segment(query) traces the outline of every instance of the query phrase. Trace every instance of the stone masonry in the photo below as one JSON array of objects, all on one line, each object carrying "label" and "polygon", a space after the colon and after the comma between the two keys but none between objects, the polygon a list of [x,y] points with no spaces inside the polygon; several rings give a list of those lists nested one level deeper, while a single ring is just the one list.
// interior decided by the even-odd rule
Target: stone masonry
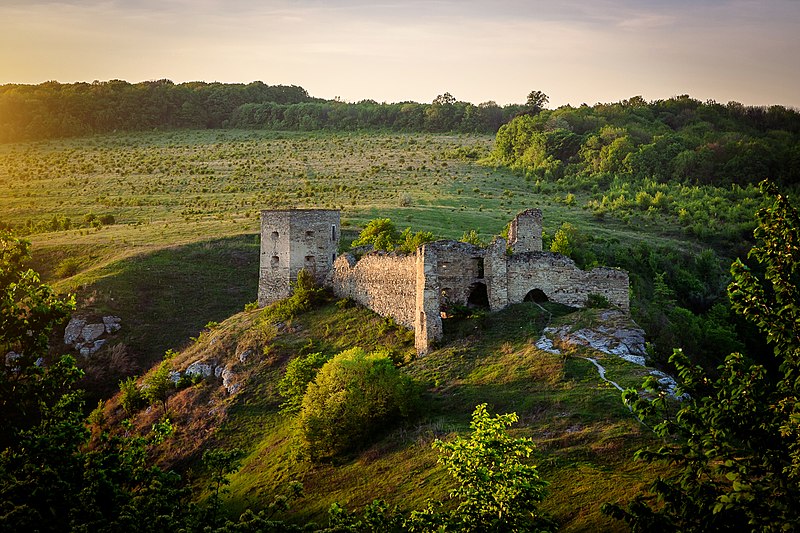
[{"label": "stone masonry", "polygon": [[498,237],[486,249],[448,239],[423,245],[412,255],[372,252],[357,260],[348,253],[336,258],[339,228],[339,212],[327,210],[262,211],[261,268],[259,286],[259,305],[265,305],[291,294],[290,283],[295,280],[300,269],[307,268],[339,297],[348,297],[414,331],[416,350],[424,355],[442,335],[442,317],[454,306],[482,307],[493,312],[523,301],[552,301],[583,308],[590,294],[604,295],[611,304],[628,313],[629,307],[629,281],[627,271],[604,267],[586,271],[579,269],[571,259],[560,254],[542,251],[542,215],[539,209],[530,209],[521,213],[511,222],[508,241]]},{"label": "stone masonry", "polygon": [[340,212],[336,210],[266,210],[261,213],[260,271],[258,294],[258,304],[263,306],[287,297],[291,294],[291,284],[296,281],[299,271],[305,269],[313,274],[319,283],[323,284],[336,259],[340,235]]}]

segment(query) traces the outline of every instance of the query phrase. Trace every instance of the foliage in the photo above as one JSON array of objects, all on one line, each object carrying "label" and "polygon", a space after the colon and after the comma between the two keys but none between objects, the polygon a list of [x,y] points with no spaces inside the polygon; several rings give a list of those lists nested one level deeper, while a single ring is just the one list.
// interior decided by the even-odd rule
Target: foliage
[{"label": "foliage", "polygon": [[49,410],[55,409],[68,389],[68,384],[77,377],[78,371],[71,367],[70,360],[57,361],[48,368],[42,365],[43,358],[47,353],[49,335],[54,327],[65,320],[74,307],[74,299],[70,296],[64,298],[57,296],[50,287],[41,283],[35,271],[24,268],[30,256],[30,243],[0,230],[0,358],[0,426],[4,427],[0,441],[0,445],[6,444],[16,432],[37,425]]},{"label": "foliage", "polygon": [[395,224],[388,218],[378,218],[370,221],[360,233],[358,238],[352,242],[353,247],[370,245],[376,250],[392,251],[399,237]]},{"label": "foliage", "polygon": [[330,359],[330,355],[325,355],[320,352],[316,352],[305,355],[300,355],[293,359],[288,363],[283,377],[278,383],[277,387],[279,392],[285,399],[281,406],[281,410],[286,413],[293,413],[299,411],[308,386],[313,380],[320,368]]},{"label": "foliage", "polygon": [[470,231],[464,232],[462,236],[459,240],[465,243],[471,244],[478,247],[486,247],[486,242],[480,238],[477,232],[473,228]]},{"label": "foliage", "polygon": [[228,491],[227,487],[230,483],[229,476],[238,471],[241,467],[241,462],[244,455],[243,449],[235,448],[230,450],[218,449],[211,449],[207,450],[203,453],[202,460],[203,465],[210,473],[210,480],[208,488],[212,493],[207,502],[209,513],[208,521],[211,525],[215,526],[219,524],[219,512],[222,504],[221,495]]},{"label": "foliage", "polygon": [[133,415],[138,410],[145,405],[146,399],[137,383],[137,376],[131,376],[125,379],[124,379],[119,382],[120,397],[120,404],[129,416]]},{"label": "foliage", "polygon": [[[22,267],[27,255],[27,244],[4,234],[0,269],[3,327],[1,331],[3,348],[12,347],[23,355],[4,362],[2,370],[2,438],[0,444],[0,527],[5,531],[66,531],[111,530],[141,531],[174,529],[189,524],[187,509],[182,501],[187,494],[178,475],[146,465],[147,447],[163,441],[173,429],[168,423],[157,424],[149,437],[112,436],[103,430],[91,447],[80,392],[73,387],[82,374],[72,357],[64,356],[43,366],[35,365],[35,359],[46,354],[48,333],[71,310],[72,302],[55,297],[51,289],[39,282],[35,273]],[[96,412],[91,418],[101,424],[103,417]]]},{"label": "foliage", "polygon": [[164,417],[168,416],[167,407],[167,400],[172,392],[175,390],[175,384],[171,378],[172,367],[169,360],[164,360],[159,364],[157,368],[145,377],[141,391],[145,399],[152,405],[160,403],[164,412]]},{"label": "foliage", "polygon": [[604,309],[610,307],[610,303],[607,297],[601,294],[591,293],[587,296],[586,307],[591,308]]},{"label": "foliage", "polygon": [[370,221],[352,243],[353,247],[370,245],[374,250],[389,251],[396,251],[404,253],[413,253],[421,245],[434,240],[434,235],[430,232],[419,231],[413,234],[409,227],[399,234],[394,223],[388,218],[381,218]]},{"label": "foliage", "polygon": [[292,294],[287,298],[278,301],[266,307],[262,313],[261,319],[275,322],[286,321],[310,309],[315,305],[320,302],[323,296],[323,289],[317,286],[316,281],[311,273],[305,269],[301,269],[298,273],[296,281],[292,283]]},{"label": "foliage", "polygon": [[326,101],[310,97],[301,86],[270,86],[258,81],[247,84],[230,84],[195,82],[175,84],[167,79],[133,84],[119,80],[103,82],[64,84],[51,81],[37,85],[6,84],[0,86],[0,142],[42,139],[107,132],[184,128],[218,128],[225,127],[304,131],[324,129],[351,131],[361,129],[387,129],[399,131],[449,131],[494,133],[498,127],[524,108],[519,105],[498,106],[494,101],[476,105],[458,101],[449,93],[440,94],[431,104],[411,102],[380,104],[370,99],[351,104],[338,100]]},{"label": "foliage", "polygon": [[[663,391],[654,401],[645,400],[634,390],[625,390],[624,399],[641,419],[656,422],[653,429],[668,442],[659,450],[640,450],[636,457],[649,461],[665,461],[677,466],[676,474],[655,481],[651,488],[653,495],[639,496],[624,509],[618,505],[607,505],[604,511],[628,522],[634,531],[740,531],[745,527],[752,531],[791,531],[800,520],[800,382],[800,338],[797,333],[800,319],[800,218],[787,199],[766,182],[761,188],[772,197],[772,204],[758,213],[757,243],[748,255],[764,269],[761,277],[739,260],[732,265],[733,280],[728,290],[735,311],[758,326],[770,342],[774,355],[770,365],[756,364],[736,352],[728,356],[716,379],[711,379],[689,361],[680,350],[676,350],[671,360],[679,372],[682,392],[687,395],[676,412]],[[658,388],[651,379],[646,385],[650,389]]]},{"label": "foliage", "polygon": [[507,428],[518,420],[515,413],[501,414],[493,417],[488,414],[486,403],[476,406],[471,422],[472,434],[467,438],[460,438],[447,442],[436,440],[432,446],[440,451],[440,461],[459,485],[451,491],[451,497],[458,501],[458,505],[448,518],[448,522],[459,531],[547,531],[552,525],[537,508],[537,504],[544,499],[547,482],[541,479],[536,467],[525,463],[533,451],[534,445],[531,438],[515,438],[507,433]]},{"label": "foliage", "polygon": [[564,222],[559,230],[556,231],[550,249],[551,252],[559,253],[571,258],[574,251],[577,229],[571,224],[567,222]]},{"label": "foliage", "polygon": [[369,354],[359,348],[353,348],[338,354],[324,364],[306,390],[298,419],[298,435],[305,454],[312,460],[328,459],[342,454],[366,443],[371,436],[410,416],[414,407],[416,394],[413,382],[396,368],[389,357],[381,353]]}]

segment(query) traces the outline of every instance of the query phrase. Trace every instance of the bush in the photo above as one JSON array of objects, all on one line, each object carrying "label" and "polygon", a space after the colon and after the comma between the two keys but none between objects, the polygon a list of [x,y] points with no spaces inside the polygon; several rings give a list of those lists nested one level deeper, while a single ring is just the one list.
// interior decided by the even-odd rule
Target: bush
[{"label": "bush", "polygon": [[296,357],[288,363],[284,376],[278,384],[278,392],[286,399],[281,406],[282,411],[287,413],[299,411],[301,407],[303,398],[309,384],[314,378],[319,370],[331,357],[318,352]]},{"label": "bush", "polygon": [[303,454],[313,461],[334,457],[354,449],[398,420],[410,416],[415,403],[416,391],[412,380],[400,372],[385,354],[378,353],[368,354],[361,348],[354,348],[340,353],[322,366],[313,382],[309,384],[302,401],[298,424],[298,434]]},{"label": "bush", "polygon": [[130,416],[146,405],[146,400],[142,392],[137,385],[137,376],[132,376],[119,382],[120,393],[120,402],[127,415]]},{"label": "bush", "polygon": [[611,307],[611,305],[607,297],[601,294],[592,293],[587,296],[586,305],[587,308],[605,309]]},{"label": "bush", "polygon": [[76,258],[72,257],[68,257],[61,261],[58,265],[55,272],[57,277],[62,278],[67,278],[73,276],[79,272],[80,268],[80,261]]}]

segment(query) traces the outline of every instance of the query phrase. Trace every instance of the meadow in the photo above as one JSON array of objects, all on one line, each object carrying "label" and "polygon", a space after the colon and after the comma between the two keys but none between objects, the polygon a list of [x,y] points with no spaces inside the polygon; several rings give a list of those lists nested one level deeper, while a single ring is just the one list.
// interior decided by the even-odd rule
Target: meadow
[{"label": "meadow", "polygon": [[567,220],[591,236],[686,247],[685,241],[664,223],[623,221],[612,216],[599,219],[581,205],[589,201],[589,192],[576,192],[579,202],[564,204],[562,192],[535,193],[533,184],[512,171],[476,163],[493,149],[492,135],[303,132],[201,130],[102,135],[75,139],[0,145],[0,222],[33,241],[33,267],[60,291],[77,293],[82,313],[118,313],[126,324],[121,339],[145,366],[160,358],[166,349],[180,347],[209,321],[220,321],[256,298],[259,211],[274,208],[340,208],[346,238],[374,217],[390,217],[398,226],[430,231],[439,237],[458,238],[473,228],[485,241],[498,234],[516,213],[531,206],[544,209],[546,234],[552,235]]}]

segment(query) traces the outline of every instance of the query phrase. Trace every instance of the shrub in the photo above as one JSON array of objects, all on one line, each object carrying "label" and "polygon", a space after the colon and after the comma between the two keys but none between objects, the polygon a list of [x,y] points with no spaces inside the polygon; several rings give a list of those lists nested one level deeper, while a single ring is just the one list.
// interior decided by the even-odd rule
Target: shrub
[{"label": "shrub", "polygon": [[413,409],[416,396],[412,380],[400,372],[386,355],[379,353],[367,354],[362,348],[354,348],[338,354],[320,369],[314,381],[310,383],[303,398],[298,423],[298,434],[303,453],[312,460],[331,458],[351,450],[368,441],[372,436],[398,420],[409,416]]},{"label": "shrub", "polygon": [[314,378],[321,367],[330,359],[330,355],[325,355],[319,352],[316,352],[296,357],[288,363],[284,376],[278,384],[278,392],[286,399],[281,406],[282,411],[287,413],[299,411],[302,404],[303,397],[309,384]]},{"label": "shrub", "polygon": [[609,301],[607,297],[601,294],[592,293],[587,296],[586,307],[591,308],[603,309],[608,308],[611,306]]},{"label": "shrub", "polygon": [[73,276],[79,272],[80,268],[80,263],[78,259],[73,257],[68,257],[61,261],[58,265],[56,269],[56,276],[60,278],[65,278]]},{"label": "shrub", "polygon": [[120,394],[120,402],[126,413],[130,416],[143,407],[146,403],[145,397],[137,384],[137,376],[132,376],[119,382]]}]

